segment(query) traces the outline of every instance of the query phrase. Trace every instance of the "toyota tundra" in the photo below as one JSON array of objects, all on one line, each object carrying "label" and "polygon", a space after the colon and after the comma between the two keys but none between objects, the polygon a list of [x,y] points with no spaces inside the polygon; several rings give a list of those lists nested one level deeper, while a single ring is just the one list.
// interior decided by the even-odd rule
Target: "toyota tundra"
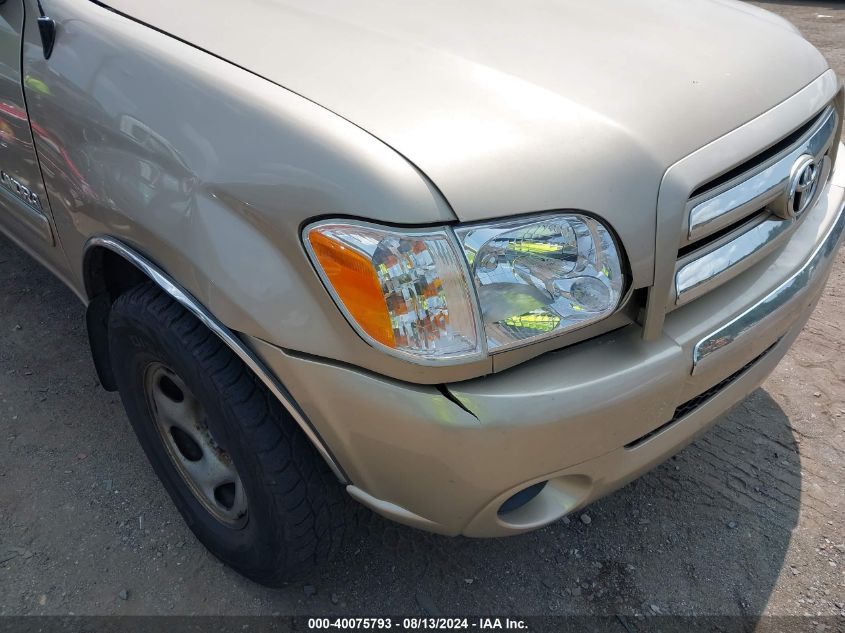
[{"label": "toyota tundra", "polygon": [[845,229],[841,85],[823,57],[786,20],[735,0],[402,0],[2,0],[0,9],[0,229],[65,283],[83,301],[94,366],[104,389],[117,391],[151,465],[198,539],[219,558],[258,583],[279,584],[338,552],[364,506],[400,523],[447,535],[490,537],[518,534],[548,524],[611,492],[676,453],[762,382],[788,350],[818,301]]}]

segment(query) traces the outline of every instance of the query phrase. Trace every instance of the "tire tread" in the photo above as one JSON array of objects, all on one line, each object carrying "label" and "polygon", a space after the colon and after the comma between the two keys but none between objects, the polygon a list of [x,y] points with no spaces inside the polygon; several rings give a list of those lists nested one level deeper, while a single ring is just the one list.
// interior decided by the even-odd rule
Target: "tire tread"
[{"label": "tire tread", "polygon": [[273,541],[277,544],[274,559],[260,569],[237,569],[243,574],[263,584],[277,586],[306,573],[313,567],[324,563],[340,550],[348,534],[352,534],[357,520],[355,506],[320,455],[307,439],[284,407],[258,378],[227,345],[190,313],[151,282],[139,285],[122,294],[112,306],[112,317],[144,324],[148,330],[166,331],[180,350],[190,355],[213,386],[217,396],[216,406],[227,413],[226,420],[235,420],[248,445],[255,448],[249,453],[261,475],[263,486],[272,499],[275,531]]}]

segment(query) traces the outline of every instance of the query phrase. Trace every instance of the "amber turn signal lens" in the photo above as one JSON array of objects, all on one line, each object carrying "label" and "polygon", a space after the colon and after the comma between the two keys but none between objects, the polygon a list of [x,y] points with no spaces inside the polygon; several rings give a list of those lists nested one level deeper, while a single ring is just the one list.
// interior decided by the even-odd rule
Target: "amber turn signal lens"
[{"label": "amber turn signal lens", "polygon": [[483,343],[478,340],[472,296],[457,242],[447,229],[397,229],[356,222],[330,222],[318,222],[304,230],[305,246],[327,288],[352,325],[364,339],[394,355],[417,362],[447,362],[484,354]]},{"label": "amber turn signal lens", "polygon": [[375,340],[389,347],[395,347],[395,339],[384,294],[374,268],[368,258],[352,249],[319,232],[312,232],[309,236],[314,255],[344,306],[363,330]]}]

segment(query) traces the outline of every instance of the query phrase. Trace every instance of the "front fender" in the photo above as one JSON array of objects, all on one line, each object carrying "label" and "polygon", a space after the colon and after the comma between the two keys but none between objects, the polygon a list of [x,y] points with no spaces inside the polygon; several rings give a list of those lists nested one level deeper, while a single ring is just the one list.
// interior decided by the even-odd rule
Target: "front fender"
[{"label": "front fender", "polygon": [[[322,107],[260,77],[94,3],[54,0],[49,9],[60,31],[50,60],[44,60],[36,25],[30,20],[25,36],[23,64],[29,113],[55,219],[80,294],[84,293],[84,245],[94,236],[111,236],[157,264],[230,329],[291,350],[346,362],[411,380],[441,382],[486,372],[490,361],[433,373],[377,352],[359,338],[338,311],[315,274],[301,244],[300,227],[316,216],[362,216],[381,222],[422,224],[451,222],[456,219],[442,195],[411,163],[373,136]],[[28,0],[29,16],[36,12],[35,2]]]}]

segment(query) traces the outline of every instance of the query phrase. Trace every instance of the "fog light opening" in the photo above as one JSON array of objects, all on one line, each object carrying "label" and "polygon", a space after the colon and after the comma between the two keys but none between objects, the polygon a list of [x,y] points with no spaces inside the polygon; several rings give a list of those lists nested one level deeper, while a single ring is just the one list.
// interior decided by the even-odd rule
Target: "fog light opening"
[{"label": "fog light opening", "polygon": [[548,482],[544,481],[530,486],[519,491],[506,500],[501,506],[498,511],[498,515],[502,516],[517,510],[523,507],[537,496],[544,489]]}]

